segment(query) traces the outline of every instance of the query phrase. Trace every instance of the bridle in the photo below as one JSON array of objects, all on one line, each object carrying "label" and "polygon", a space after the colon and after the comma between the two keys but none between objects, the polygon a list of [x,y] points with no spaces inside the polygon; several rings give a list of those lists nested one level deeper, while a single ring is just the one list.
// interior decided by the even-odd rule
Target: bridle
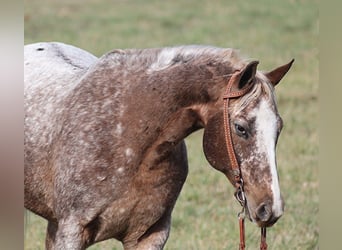
[{"label": "bridle", "polygon": [[[231,129],[228,110],[229,104],[230,99],[240,97],[248,93],[254,84],[251,82],[247,83],[242,89],[236,91],[232,91],[232,87],[235,81],[238,80],[238,76],[242,73],[239,71],[232,75],[227,85],[225,92],[223,96],[224,102],[224,129],[225,139],[228,156],[230,160],[231,166],[231,170],[233,175],[234,181],[234,185],[236,190],[234,195],[242,207],[242,211],[238,214],[239,222],[240,235],[240,239],[239,250],[245,250],[245,228],[244,223],[246,204],[246,198],[244,193],[243,178],[242,178],[240,166],[237,160],[232,140]],[[260,250],[267,250],[266,235],[266,227],[261,227],[261,237]]]}]

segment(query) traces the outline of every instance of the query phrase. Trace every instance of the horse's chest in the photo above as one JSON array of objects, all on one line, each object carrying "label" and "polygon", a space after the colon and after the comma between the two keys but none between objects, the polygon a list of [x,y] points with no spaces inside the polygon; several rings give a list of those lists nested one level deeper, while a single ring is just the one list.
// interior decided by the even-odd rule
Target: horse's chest
[{"label": "horse's chest", "polygon": [[132,234],[137,235],[142,234],[162,218],[166,216],[170,216],[173,208],[187,176],[188,170],[185,148],[185,144],[181,143],[170,156],[157,164],[148,167],[143,166],[139,169],[137,174],[133,177],[120,198],[115,201],[107,212],[116,219],[111,221],[117,224],[110,227],[114,228],[119,228],[124,229],[127,238]]}]

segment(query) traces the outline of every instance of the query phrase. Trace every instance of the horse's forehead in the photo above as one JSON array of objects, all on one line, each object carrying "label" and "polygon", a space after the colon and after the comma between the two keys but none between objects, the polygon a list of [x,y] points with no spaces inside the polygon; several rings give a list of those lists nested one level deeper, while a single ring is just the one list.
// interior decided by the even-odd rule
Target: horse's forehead
[{"label": "horse's forehead", "polygon": [[261,90],[257,90],[248,97],[240,101],[241,103],[236,104],[235,112],[234,112],[236,116],[244,117],[250,120],[255,120],[259,116],[270,118],[279,116],[276,104],[276,101],[272,91],[271,90],[265,91]]},{"label": "horse's forehead", "polygon": [[275,101],[272,97],[265,94],[261,96],[257,99],[256,105],[251,106],[252,112],[249,112],[253,115],[260,118],[261,120],[265,119],[268,120],[272,119],[270,120],[276,119],[276,118],[278,115],[278,113]]},{"label": "horse's forehead", "polygon": [[[254,98],[254,100],[250,100],[250,102],[242,112],[240,115],[245,118],[248,122],[253,134],[249,145],[253,145],[253,152],[249,152],[249,161],[255,162],[251,164],[258,165],[261,170],[272,163],[273,165],[274,152],[274,148],[277,136],[277,132],[279,125],[279,115],[277,110],[275,101],[273,98],[273,93],[269,92],[260,92],[260,96]],[[264,164],[260,167],[260,163],[266,161],[268,164]]]},{"label": "horse's forehead", "polygon": [[[261,99],[258,106],[253,113],[254,113],[256,124],[255,124],[257,132],[264,134],[262,135],[269,134],[271,134],[265,137],[271,137],[271,138],[275,137],[275,132],[277,128],[277,118],[278,116],[277,111],[274,104],[268,100],[266,99]],[[269,140],[269,138],[266,139]]]}]

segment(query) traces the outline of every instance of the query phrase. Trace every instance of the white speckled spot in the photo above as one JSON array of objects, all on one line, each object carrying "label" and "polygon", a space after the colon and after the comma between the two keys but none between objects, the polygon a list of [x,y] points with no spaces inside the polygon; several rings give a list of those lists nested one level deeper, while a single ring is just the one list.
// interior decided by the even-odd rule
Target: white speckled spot
[{"label": "white speckled spot", "polygon": [[118,123],[116,126],[115,133],[120,136],[123,132],[123,128],[121,123]]},{"label": "white speckled spot", "polygon": [[128,148],[125,150],[125,154],[127,157],[131,157],[133,154],[133,150],[130,148]]},{"label": "white speckled spot", "polygon": [[108,177],[104,176],[97,176],[97,178],[99,181],[103,181]]},{"label": "white speckled spot", "polygon": [[123,168],[125,167],[121,167],[117,169],[117,172],[121,174],[123,173],[125,169]]}]

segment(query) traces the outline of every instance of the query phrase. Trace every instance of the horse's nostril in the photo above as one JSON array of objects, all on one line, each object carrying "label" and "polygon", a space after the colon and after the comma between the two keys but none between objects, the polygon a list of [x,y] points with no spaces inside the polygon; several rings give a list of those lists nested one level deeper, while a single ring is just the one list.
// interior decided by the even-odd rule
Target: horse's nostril
[{"label": "horse's nostril", "polygon": [[272,214],[272,211],[270,205],[266,204],[267,203],[262,203],[256,210],[256,214],[259,220],[263,221],[264,222],[268,221],[270,218]]}]

